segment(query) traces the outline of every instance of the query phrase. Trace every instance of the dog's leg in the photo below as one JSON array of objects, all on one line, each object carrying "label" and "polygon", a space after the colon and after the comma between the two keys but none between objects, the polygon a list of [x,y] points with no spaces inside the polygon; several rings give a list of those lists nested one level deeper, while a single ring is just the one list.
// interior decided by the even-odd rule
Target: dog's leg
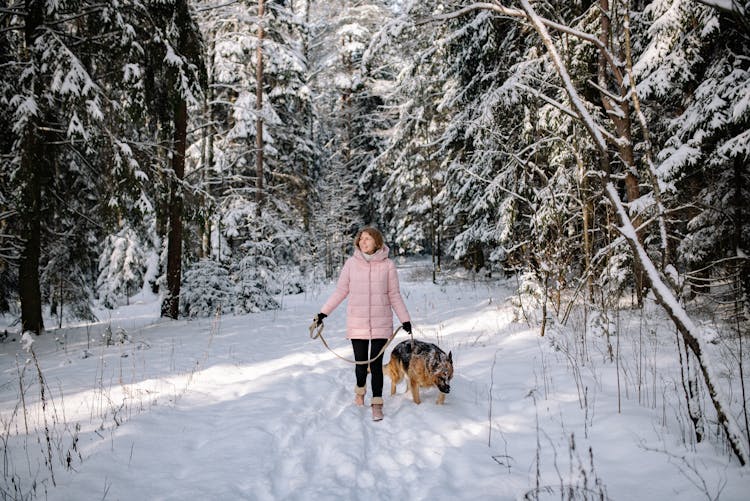
[{"label": "dog's leg", "polygon": [[396,376],[394,372],[392,364],[394,363],[392,358],[384,367],[384,373],[387,374],[391,381],[391,395],[395,395],[396,383]]},{"label": "dog's leg", "polygon": [[440,405],[444,404],[445,400],[446,394],[442,392],[439,392],[439,393],[436,404]]},{"label": "dog's leg", "polygon": [[421,402],[419,392],[419,383],[415,380],[410,379],[409,382],[411,389],[413,400],[416,404],[421,404]]},{"label": "dog's leg", "polygon": [[403,378],[403,373],[400,364],[392,358],[389,362],[385,367],[387,373],[391,380],[391,395],[395,394],[397,390],[397,385]]}]

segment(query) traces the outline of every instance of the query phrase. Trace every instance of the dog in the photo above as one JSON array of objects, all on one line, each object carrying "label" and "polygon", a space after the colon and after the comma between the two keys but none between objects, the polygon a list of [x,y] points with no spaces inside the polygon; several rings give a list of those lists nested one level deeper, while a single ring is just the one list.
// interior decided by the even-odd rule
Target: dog
[{"label": "dog", "polygon": [[411,390],[414,402],[420,405],[419,387],[437,386],[439,393],[436,404],[444,404],[445,398],[450,391],[450,381],[453,375],[452,351],[447,354],[434,344],[415,340],[405,340],[400,343],[392,350],[390,359],[384,368],[391,380],[391,395],[396,394],[396,386],[405,376],[408,380],[408,386]]}]

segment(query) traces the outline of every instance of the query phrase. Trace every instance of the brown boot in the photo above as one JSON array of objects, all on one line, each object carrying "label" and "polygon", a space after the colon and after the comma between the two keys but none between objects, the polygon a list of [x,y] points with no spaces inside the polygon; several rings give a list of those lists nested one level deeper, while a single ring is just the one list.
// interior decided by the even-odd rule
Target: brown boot
[{"label": "brown boot", "polygon": [[373,397],[371,406],[372,408],[372,417],[373,421],[378,421],[382,420],[384,416],[383,411],[383,401],[382,397]]},{"label": "brown boot", "polygon": [[365,389],[364,387],[355,387],[355,396],[354,401],[355,405],[359,406],[360,407],[364,405],[364,401]]}]

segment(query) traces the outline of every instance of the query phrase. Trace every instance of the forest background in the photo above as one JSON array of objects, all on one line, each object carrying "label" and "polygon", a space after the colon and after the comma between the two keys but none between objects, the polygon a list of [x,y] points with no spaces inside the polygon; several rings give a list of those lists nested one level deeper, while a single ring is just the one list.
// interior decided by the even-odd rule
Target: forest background
[{"label": "forest background", "polygon": [[[395,254],[431,254],[434,282],[445,259],[457,260],[476,273],[517,273],[519,291],[536,299],[542,336],[548,321],[565,323],[573,306],[586,308],[604,334],[617,335],[612,312],[639,306],[652,293],[678,331],[687,408],[698,442],[715,423],[718,437],[741,465],[749,462],[743,347],[748,332],[750,141],[750,2],[727,0],[445,2],[422,1],[234,1],[136,0],[70,1],[0,2],[0,313],[18,318],[19,330],[44,333],[44,318],[93,320],[93,304],[114,308],[145,287],[161,294],[163,317],[211,316],[216,310],[239,314],[277,308],[276,294],[301,291],[310,280],[334,277],[350,250],[352,233],[365,222],[382,228]],[[707,336],[694,317],[709,317],[715,326],[710,341],[726,343],[738,361],[734,406],[705,356]]]}]

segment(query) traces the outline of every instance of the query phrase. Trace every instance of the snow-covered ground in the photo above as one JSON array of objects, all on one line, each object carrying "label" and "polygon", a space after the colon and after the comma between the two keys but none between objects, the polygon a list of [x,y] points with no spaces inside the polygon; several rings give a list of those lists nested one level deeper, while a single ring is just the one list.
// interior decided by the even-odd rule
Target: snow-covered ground
[{"label": "snow-covered ground", "polygon": [[[386,378],[385,421],[372,422],[369,409],[353,406],[354,369],[308,336],[308,324],[334,286],[317,286],[300,295],[283,297],[283,309],[239,317],[225,316],[197,321],[169,321],[158,318],[159,304],[155,297],[140,296],[135,303],[104,316],[102,324],[51,330],[31,345],[45,384],[42,407],[37,364],[17,339],[0,344],[0,406],[3,464],[0,486],[3,500],[31,496],[53,500],[229,500],[362,500],[393,499],[424,500],[584,499],[659,500],[748,499],[750,476],[716,442],[686,445],[690,425],[682,415],[672,327],[657,320],[621,321],[620,364],[609,363],[603,337],[591,335],[585,344],[572,342],[576,318],[565,327],[553,326],[540,338],[538,326],[515,321],[511,299],[516,279],[489,281],[454,275],[433,286],[425,261],[400,262],[402,289],[418,337],[452,351],[456,371],[445,406],[436,406],[436,389],[423,390],[423,404],[415,405],[402,382],[397,395],[388,395],[390,381]],[[337,353],[350,358],[351,346],[344,338],[344,304],[327,319],[324,335]],[[584,348],[588,350],[587,365],[572,364]],[[111,344],[104,343],[104,328],[111,332]],[[621,408],[618,413],[618,372]],[[395,342],[408,338],[401,332]]]}]

